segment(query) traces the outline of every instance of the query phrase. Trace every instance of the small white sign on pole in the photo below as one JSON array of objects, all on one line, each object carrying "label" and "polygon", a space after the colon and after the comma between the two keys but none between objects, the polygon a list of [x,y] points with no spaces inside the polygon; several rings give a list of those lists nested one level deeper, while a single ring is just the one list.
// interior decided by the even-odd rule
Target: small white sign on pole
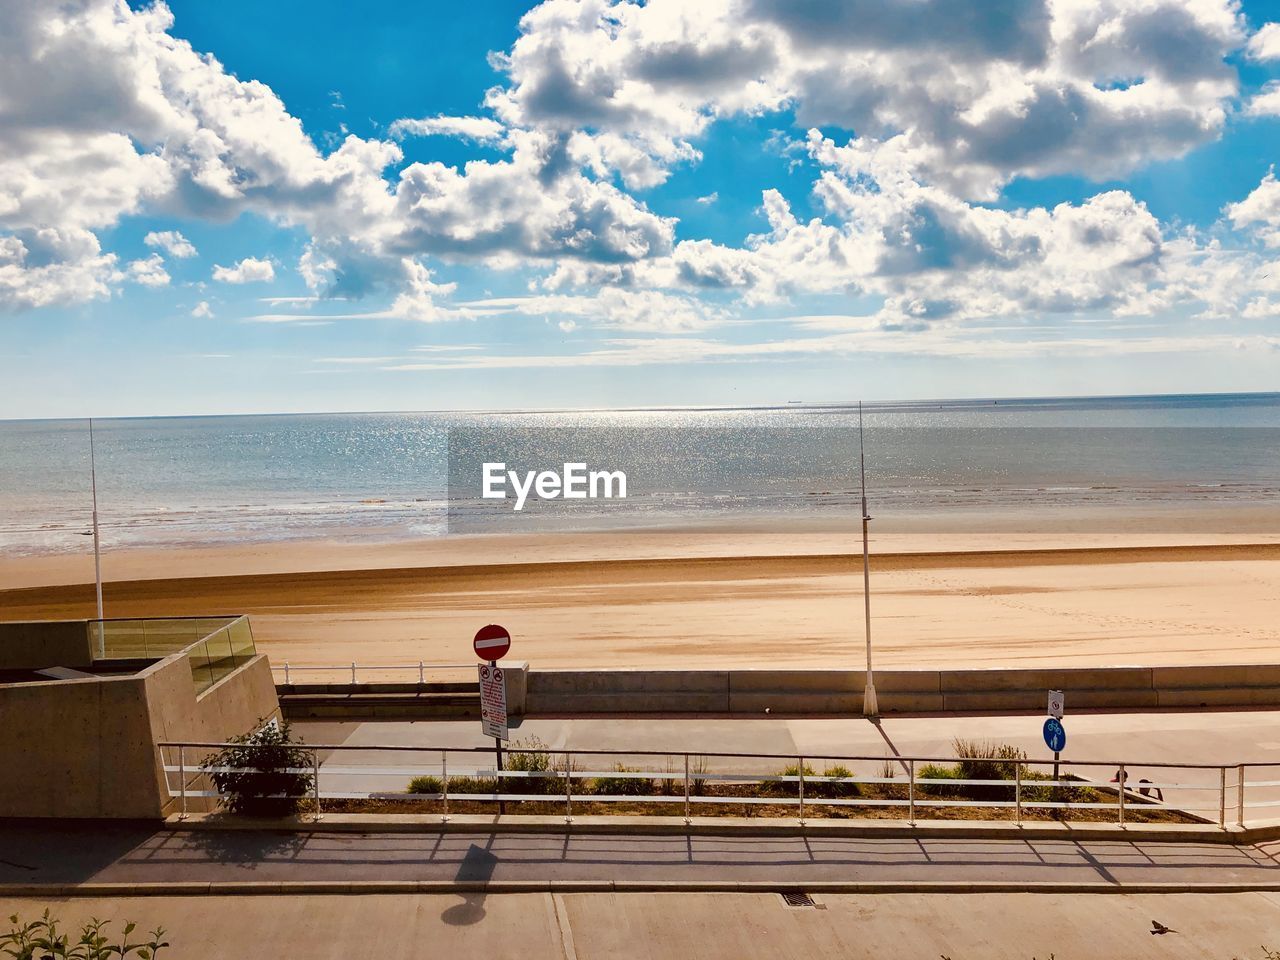
[{"label": "small white sign on pole", "polygon": [[1060,720],[1064,717],[1065,699],[1064,692],[1060,690],[1050,690],[1048,693],[1048,701],[1047,712],[1050,717]]},{"label": "small white sign on pole", "polygon": [[481,704],[481,716],[484,735],[505,741],[509,739],[507,707],[504,672],[495,664],[479,664],[479,673]]}]

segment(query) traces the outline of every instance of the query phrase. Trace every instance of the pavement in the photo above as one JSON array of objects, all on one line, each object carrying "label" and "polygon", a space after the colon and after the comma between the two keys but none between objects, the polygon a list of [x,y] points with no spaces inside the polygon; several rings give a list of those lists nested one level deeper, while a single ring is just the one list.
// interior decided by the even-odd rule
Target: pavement
[{"label": "pavement", "polygon": [[17,886],[133,884],[278,884],[381,885],[530,884],[567,889],[584,883],[600,889],[685,884],[700,888],[777,887],[883,887],[917,884],[964,889],[1027,889],[1042,885],[1113,891],[1152,889],[1178,885],[1280,889],[1280,841],[1241,846],[1177,841],[774,836],[654,836],[545,833],[445,832],[427,827],[400,833],[311,832],[157,828],[149,825],[100,823],[46,824],[30,822],[0,824],[0,894]]},{"label": "pavement", "polygon": [[[415,895],[101,898],[51,902],[0,898],[0,916],[36,917],[47,906],[68,926],[94,917],[111,919],[117,932],[125,920],[137,921],[140,933],[162,924],[171,947],[159,960],[224,960],[229,957],[305,957],[316,960],[374,957],[385,960],[433,957],[538,960],[877,960],[1050,960],[1264,960],[1263,946],[1280,947],[1280,896],[1269,893],[1127,895],[1123,896],[1011,894],[924,896],[909,894],[847,895],[816,894],[814,907],[788,907],[777,893],[731,894],[667,893],[542,894],[421,894]],[[1152,935],[1153,918],[1172,928],[1169,934]]]}]

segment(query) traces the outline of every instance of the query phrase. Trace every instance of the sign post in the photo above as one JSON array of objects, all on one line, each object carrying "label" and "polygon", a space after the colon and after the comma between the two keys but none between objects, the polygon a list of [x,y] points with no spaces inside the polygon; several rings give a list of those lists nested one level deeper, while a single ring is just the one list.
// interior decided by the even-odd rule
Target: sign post
[{"label": "sign post", "polygon": [[[1057,723],[1053,743],[1050,738],[1050,728],[1047,722],[1045,726],[1044,734],[1047,745],[1054,750],[1054,759],[1053,778],[1056,782],[1059,777],[1060,752],[1065,743],[1065,729],[1061,724],[1065,711],[1065,696],[1063,690],[1052,690],[1048,691],[1047,711],[1048,717]],[[1052,744],[1061,740],[1061,745],[1056,747]]]},{"label": "sign post", "polygon": [[[504,627],[494,624],[490,624],[480,629],[473,639],[473,649],[483,662],[478,667],[480,691],[482,728],[485,735],[493,737],[495,746],[496,768],[499,775],[496,779],[496,792],[501,794],[503,790],[503,760],[502,743],[509,738],[505,675],[496,662],[510,650],[511,637]],[[499,799],[499,814],[505,813],[505,802]]]}]

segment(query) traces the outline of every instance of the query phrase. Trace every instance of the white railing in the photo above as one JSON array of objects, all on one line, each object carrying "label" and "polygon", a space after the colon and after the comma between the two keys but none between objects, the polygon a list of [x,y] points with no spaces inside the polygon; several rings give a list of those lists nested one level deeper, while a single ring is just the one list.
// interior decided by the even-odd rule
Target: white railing
[{"label": "white railing", "polygon": [[[963,778],[956,757],[803,755],[603,750],[554,750],[516,745],[505,750],[505,764],[496,765],[493,747],[383,746],[297,744],[310,763],[281,771],[310,779],[304,795],[319,816],[325,800],[395,799],[437,804],[447,820],[451,802],[514,803],[563,804],[564,817],[572,818],[575,804],[666,804],[682,812],[686,821],[703,805],[739,807],[758,805],[792,808],[801,821],[814,811],[856,808],[896,808],[911,824],[922,818],[947,820],[949,810],[980,809],[1019,823],[1051,811],[1068,812],[1072,821],[1124,823],[1151,820],[1151,815],[1221,826],[1266,817],[1280,804],[1280,764],[1203,765],[1170,763],[1061,760],[978,760],[999,775],[992,778]],[[280,750],[278,746],[182,742],[159,744],[170,792],[185,816],[190,798],[218,798],[206,774],[230,771],[255,772],[251,763],[234,768],[204,766],[207,757],[228,748],[247,758],[256,750]],[[716,785],[756,785],[755,794],[731,795],[713,792]],[[425,776],[433,792],[407,793],[408,782]]]},{"label": "white railing", "polygon": [[349,663],[320,665],[296,665],[284,660],[281,664],[272,664],[273,674],[283,677],[283,684],[293,683],[299,674],[310,674],[339,675],[353,683],[357,683],[359,674],[363,673],[367,681],[370,676],[384,678],[389,675],[404,676],[421,684],[425,684],[428,673],[445,672],[467,672],[469,679],[474,679],[477,663],[455,664],[427,663],[423,661],[407,664],[362,664],[354,661]]}]

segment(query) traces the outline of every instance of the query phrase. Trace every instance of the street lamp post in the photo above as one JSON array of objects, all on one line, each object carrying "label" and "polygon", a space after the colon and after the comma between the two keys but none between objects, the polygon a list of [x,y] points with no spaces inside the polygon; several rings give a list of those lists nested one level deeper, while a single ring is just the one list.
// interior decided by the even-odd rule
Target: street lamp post
[{"label": "street lamp post", "polygon": [[879,714],[872,663],[872,650],[869,575],[869,523],[871,519],[867,505],[862,406],[861,400],[859,406],[859,439],[861,494],[861,519],[863,558],[866,664],[863,712],[865,717],[876,718]]},{"label": "street lamp post", "polygon": [[103,607],[103,596],[100,557],[100,542],[96,487],[96,464],[93,419],[89,418],[89,431],[91,462],[92,520],[92,530],[95,566],[96,608],[96,614],[99,621],[104,620]]}]

